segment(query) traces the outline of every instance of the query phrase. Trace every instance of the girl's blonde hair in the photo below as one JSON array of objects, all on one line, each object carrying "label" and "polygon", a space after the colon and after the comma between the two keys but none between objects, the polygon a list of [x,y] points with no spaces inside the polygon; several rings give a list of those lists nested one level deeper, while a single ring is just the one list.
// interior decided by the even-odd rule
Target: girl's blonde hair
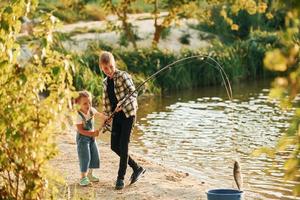
[{"label": "girl's blonde hair", "polygon": [[100,54],[99,59],[100,66],[102,64],[110,64],[115,67],[115,61],[114,57],[111,52],[106,51],[102,51]]},{"label": "girl's blonde hair", "polygon": [[91,92],[89,92],[85,90],[81,91],[78,92],[79,96],[75,99],[75,103],[78,104],[80,102],[81,98],[86,97],[88,98],[91,103],[92,101],[92,97],[90,93]]}]

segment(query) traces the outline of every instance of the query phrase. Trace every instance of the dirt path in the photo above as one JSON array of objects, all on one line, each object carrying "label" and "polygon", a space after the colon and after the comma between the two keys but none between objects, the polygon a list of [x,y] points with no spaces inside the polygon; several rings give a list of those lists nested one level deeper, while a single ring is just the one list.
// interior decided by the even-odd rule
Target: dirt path
[{"label": "dirt path", "polygon": [[135,199],[148,199],[146,200],[155,199],[173,199],[206,199],[205,191],[208,189],[208,185],[192,177],[187,173],[170,169],[161,165],[145,159],[140,156],[133,154],[133,156],[147,171],[139,181],[133,185],[128,186],[130,174],[133,172],[129,166],[125,179],[126,186],[123,190],[119,191],[114,190],[114,182],[117,174],[118,160],[117,156],[109,149],[109,144],[99,141],[98,142],[100,148],[101,160],[101,166],[99,170],[95,170],[95,174],[100,178],[100,182],[88,187],[81,187],[78,185],[79,175],[80,175],[79,170],[78,161],[74,136],[70,134],[65,134],[59,141],[60,154],[56,159],[52,161],[52,165],[59,170],[65,178],[67,183],[70,187],[70,191],[69,194],[71,198],[75,196],[79,199]]}]

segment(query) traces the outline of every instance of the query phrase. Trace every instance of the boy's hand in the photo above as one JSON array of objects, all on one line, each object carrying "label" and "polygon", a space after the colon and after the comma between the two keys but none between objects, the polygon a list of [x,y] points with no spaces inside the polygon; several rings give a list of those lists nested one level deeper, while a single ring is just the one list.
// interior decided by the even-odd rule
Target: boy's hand
[{"label": "boy's hand", "polygon": [[120,101],[120,103],[119,101],[115,110],[115,112],[118,112],[122,110],[122,105],[121,107],[122,101]]},{"label": "boy's hand", "polygon": [[104,125],[106,124],[110,124],[112,122],[112,118],[110,118],[107,116],[105,116],[105,120]]}]

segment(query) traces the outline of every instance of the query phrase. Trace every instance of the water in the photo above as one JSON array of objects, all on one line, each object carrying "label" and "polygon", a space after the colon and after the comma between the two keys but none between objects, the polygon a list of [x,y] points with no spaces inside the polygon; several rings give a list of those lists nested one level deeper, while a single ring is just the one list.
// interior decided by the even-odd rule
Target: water
[{"label": "water", "polygon": [[[288,121],[292,114],[288,112],[283,112],[277,105],[275,101],[268,100],[269,82],[258,82],[245,85],[240,84],[233,88],[234,101],[228,101],[224,87],[210,87],[197,90],[185,91],[161,97],[153,97],[139,100],[139,109],[137,123],[131,142],[131,147],[134,151],[154,160],[189,172],[203,181],[210,184],[214,188],[230,188],[235,187],[232,172],[234,159],[239,159],[244,179],[244,190],[250,199],[298,199],[292,196],[292,187],[297,183],[283,180],[283,164],[287,154],[282,154],[276,157],[275,162],[263,155],[256,157],[251,156],[252,151],[260,147],[271,147],[275,145],[279,138],[288,127]],[[272,169],[266,170],[272,165]]]}]

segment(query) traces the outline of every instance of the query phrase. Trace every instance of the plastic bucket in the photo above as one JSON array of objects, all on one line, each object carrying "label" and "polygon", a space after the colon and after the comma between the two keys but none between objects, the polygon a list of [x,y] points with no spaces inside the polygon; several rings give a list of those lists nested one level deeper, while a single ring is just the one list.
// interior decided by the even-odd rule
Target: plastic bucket
[{"label": "plastic bucket", "polygon": [[209,190],[207,193],[207,199],[210,200],[242,200],[243,196],[243,191],[241,191],[233,189],[216,189],[212,190]]}]

